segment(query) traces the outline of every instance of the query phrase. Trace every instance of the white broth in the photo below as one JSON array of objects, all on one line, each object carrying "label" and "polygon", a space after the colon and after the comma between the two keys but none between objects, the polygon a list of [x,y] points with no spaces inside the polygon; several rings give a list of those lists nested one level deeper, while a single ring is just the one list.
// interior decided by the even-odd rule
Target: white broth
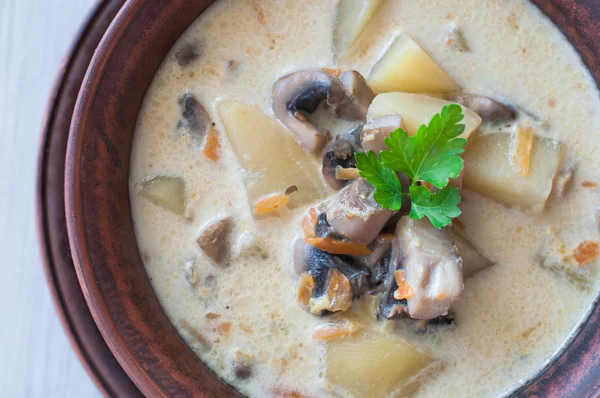
[{"label": "white broth", "polygon": [[[130,170],[131,202],[138,246],[153,287],[167,315],[199,358],[243,394],[253,397],[300,397],[351,396],[351,392],[327,379],[327,342],[313,340],[314,329],[332,320],[302,309],[297,300],[298,277],[292,269],[292,242],[301,232],[300,224],[305,213],[320,200],[279,209],[276,213],[255,218],[246,193],[244,161],[237,158],[218,104],[233,100],[257,106],[277,123],[272,107],[273,83],[286,74],[308,68],[355,69],[366,77],[396,36],[408,33],[465,92],[488,96],[517,108],[517,124],[532,119],[536,135],[562,143],[561,171],[571,164],[575,171],[563,196],[557,193],[560,178],[555,178],[554,189],[542,211],[508,206],[464,188],[459,223],[464,226],[464,236],[494,265],[464,280],[464,289],[453,306],[454,326],[420,334],[404,321],[374,320],[363,325],[367,331],[385,330],[386,336],[400,340],[437,359],[438,368],[421,376],[409,393],[417,397],[494,397],[508,394],[536,374],[568,340],[589,309],[599,287],[596,260],[578,266],[575,248],[583,242],[600,242],[594,207],[595,184],[600,181],[600,96],[596,85],[575,50],[545,16],[527,0],[385,0],[345,58],[337,65],[331,52],[337,0],[219,0],[201,15],[180,38],[162,64],[146,96],[135,131]],[[209,160],[202,148],[208,144],[189,133],[198,126],[182,125],[182,97],[186,92],[204,106],[218,144],[218,161]],[[206,226],[226,216],[231,218],[229,241],[218,252],[229,252],[219,264],[205,254],[196,240]],[[166,190],[175,188],[183,191],[185,202],[165,204],[163,197],[141,194],[143,182],[156,175],[180,178],[156,183]],[[342,120],[323,112],[318,116],[335,137],[360,124]],[[445,39],[452,26],[459,26],[470,51],[459,51]],[[320,154],[302,167],[313,167],[321,187]],[[483,134],[503,129],[483,123],[480,129]],[[320,199],[336,193],[323,185]],[[356,313],[363,299],[355,300],[349,313]],[[409,395],[402,387],[393,396]]]}]

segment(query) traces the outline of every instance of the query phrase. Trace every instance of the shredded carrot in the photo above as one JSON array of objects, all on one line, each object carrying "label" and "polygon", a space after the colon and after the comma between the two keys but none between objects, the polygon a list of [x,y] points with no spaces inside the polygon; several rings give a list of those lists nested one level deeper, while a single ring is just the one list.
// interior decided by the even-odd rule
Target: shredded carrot
[{"label": "shredded carrot", "polygon": [[400,285],[401,282],[405,280],[405,274],[403,270],[397,270],[395,271],[394,272],[394,277],[397,284]]},{"label": "shredded carrot", "polygon": [[254,212],[256,215],[260,215],[272,212],[278,208],[285,205],[289,202],[290,198],[288,195],[282,194],[270,196],[260,200],[254,204]]},{"label": "shredded carrot", "polygon": [[342,323],[329,323],[322,325],[318,326],[312,336],[312,339],[318,341],[328,341],[355,334],[356,332],[360,330],[360,325],[347,320]]},{"label": "shredded carrot", "polygon": [[205,318],[209,319],[210,320],[216,319],[220,317],[220,314],[212,313],[211,314],[210,312],[205,314]]},{"label": "shredded carrot", "polygon": [[217,329],[220,334],[224,336],[230,336],[231,334],[232,326],[231,322],[223,322],[217,326]]},{"label": "shredded carrot", "polygon": [[577,262],[579,266],[585,265],[591,262],[599,256],[600,254],[599,244],[597,242],[587,241],[583,241],[575,248],[572,254],[573,259]]},{"label": "shredded carrot", "polygon": [[305,238],[313,238],[315,233],[314,229],[317,224],[318,220],[317,210],[315,208],[311,208],[308,215],[303,218],[301,225],[304,232]]},{"label": "shredded carrot", "polygon": [[337,165],[335,171],[335,178],[339,180],[349,181],[350,180],[354,180],[360,178],[360,176],[359,172],[357,168],[345,168],[341,166]]},{"label": "shredded carrot", "polygon": [[414,290],[412,286],[405,280],[405,276],[404,271],[400,270],[394,271],[394,277],[398,285],[398,289],[394,293],[394,298],[397,300],[408,299],[414,296]]},{"label": "shredded carrot", "polygon": [[460,219],[456,218],[452,220],[452,226],[455,227],[456,227],[456,229],[460,231],[464,231],[465,227],[463,222]]},{"label": "shredded carrot", "polygon": [[338,270],[335,269],[330,272],[327,287],[327,295],[329,303],[329,311],[333,312],[340,311],[346,311],[351,306],[353,294],[348,278]]},{"label": "shredded carrot", "polygon": [[395,235],[391,233],[383,233],[379,234],[379,237],[385,240],[393,240],[395,239]]},{"label": "shredded carrot", "polygon": [[444,292],[439,293],[436,297],[436,300],[440,301],[444,299],[446,296]]},{"label": "shredded carrot", "polygon": [[433,185],[431,183],[427,182],[421,182],[421,185],[424,186],[427,190],[431,192],[433,188]]},{"label": "shredded carrot", "polygon": [[278,387],[277,387],[272,390],[272,392],[275,397],[288,398],[309,398],[309,397],[305,395],[294,390],[288,390],[284,388]]},{"label": "shredded carrot", "polygon": [[584,187],[589,188],[595,188],[599,185],[597,183],[592,181],[586,181],[588,180],[584,181],[583,181],[581,185]]},{"label": "shredded carrot", "polygon": [[311,223],[309,217],[304,217],[301,224],[304,235],[307,238],[313,238],[314,236],[314,227]]},{"label": "shredded carrot", "polygon": [[534,135],[533,131],[530,127],[523,129],[518,127],[514,136],[512,146],[512,163],[514,168],[521,176],[526,177],[529,173],[531,154],[533,145]]},{"label": "shredded carrot", "polygon": [[306,307],[309,305],[310,300],[315,283],[313,277],[307,273],[303,273],[301,276],[298,287],[297,299],[299,303]]},{"label": "shredded carrot", "polygon": [[218,161],[220,157],[220,146],[218,133],[213,125],[209,131],[202,151],[203,155],[208,159],[214,162]]},{"label": "shredded carrot", "polygon": [[323,71],[335,77],[339,78],[342,73],[342,70],[340,69],[322,68]]},{"label": "shredded carrot", "polygon": [[316,226],[318,222],[318,216],[317,211],[315,208],[311,208],[309,211],[310,219],[311,221],[313,226]]},{"label": "shredded carrot", "polygon": [[336,240],[331,238],[305,238],[304,242],[328,253],[346,255],[364,256],[369,255],[371,251],[366,244],[354,242]]},{"label": "shredded carrot", "polygon": [[394,293],[394,298],[398,300],[407,299],[408,299],[414,296],[414,290],[412,286],[406,281],[404,280],[399,284],[398,288]]}]

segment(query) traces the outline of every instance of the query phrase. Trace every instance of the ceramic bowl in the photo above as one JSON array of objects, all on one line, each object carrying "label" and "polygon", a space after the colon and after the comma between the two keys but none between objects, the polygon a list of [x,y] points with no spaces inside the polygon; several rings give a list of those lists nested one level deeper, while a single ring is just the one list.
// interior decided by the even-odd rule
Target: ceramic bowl
[{"label": "ceramic bowl", "polygon": [[[145,395],[151,397],[174,396],[198,396],[221,397],[236,396],[235,392],[204,365],[185,344],[169,321],[153,291],[143,266],[135,239],[128,192],[128,177],[133,134],[137,116],[146,92],[165,55],[181,34],[213,0],[130,0],[125,4],[104,35],[91,62],[76,103],[68,141],[65,180],[65,199],[69,242],[79,281],[95,321],[111,351],[132,380]],[[517,392],[514,396],[561,397],[586,397],[595,395],[600,382],[600,306],[595,306],[569,345],[535,378]],[[577,49],[596,80],[600,83],[600,0],[533,0],[564,33]]]}]

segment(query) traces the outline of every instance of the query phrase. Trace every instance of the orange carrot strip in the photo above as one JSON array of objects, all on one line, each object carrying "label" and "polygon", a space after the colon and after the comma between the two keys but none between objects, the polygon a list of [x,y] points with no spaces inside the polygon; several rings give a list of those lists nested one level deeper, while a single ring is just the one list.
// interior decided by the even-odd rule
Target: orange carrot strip
[{"label": "orange carrot strip", "polygon": [[396,270],[394,273],[394,277],[398,285],[398,289],[394,293],[394,298],[398,300],[406,299],[411,298],[414,294],[414,290],[412,286],[405,280],[405,276],[404,271],[400,270]]},{"label": "orange carrot strip", "polygon": [[521,176],[526,177],[529,173],[531,153],[533,144],[534,136],[533,130],[529,128],[524,129],[518,128],[513,139],[512,154],[512,162],[515,169]]},{"label": "orange carrot strip", "polygon": [[289,390],[285,388],[279,387],[277,387],[272,390],[272,392],[275,397],[288,398],[309,398],[309,397],[297,391],[293,390]]},{"label": "orange carrot strip", "polygon": [[452,226],[456,227],[456,229],[460,231],[464,231],[465,227],[463,222],[458,218],[456,218],[452,220]]},{"label": "orange carrot strip", "polygon": [[340,69],[322,68],[323,71],[335,77],[339,78],[342,73],[342,70]]},{"label": "orange carrot strip", "polygon": [[310,299],[312,296],[313,289],[315,284],[313,277],[307,273],[302,273],[298,286],[297,299],[299,303],[306,307],[309,305]]},{"label": "orange carrot strip", "polygon": [[397,300],[408,299],[414,296],[414,290],[412,286],[405,280],[403,280],[399,285],[397,290],[394,293],[394,298]]},{"label": "orange carrot strip", "polygon": [[355,334],[356,332],[360,330],[360,326],[351,322],[347,320],[342,323],[328,323],[317,327],[312,335],[312,339],[318,341],[328,341],[351,335]]},{"label": "orange carrot strip", "polygon": [[592,181],[586,181],[588,180],[584,181],[583,181],[581,185],[584,187],[589,188],[595,188],[599,185],[597,183]]},{"label": "orange carrot strip", "polygon": [[405,275],[403,270],[397,270],[395,271],[394,272],[394,277],[397,284],[400,285],[401,282],[405,280]]},{"label": "orange carrot strip", "polygon": [[393,240],[395,239],[395,235],[391,233],[381,233],[380,232],[379,237],[385,240]]},{"label": "orange carrot strip", "polygon": [[285,205],[289,202],[290,198],[288,195],[283,195],[278,195],[270,196],[260,200],[254,204],[254,212],[256,215],[260,215],[272,212],[278,208]]},{"label": "orange carrot strip", "polygon": [[314,238],[314,230],[316,225],[318,221],[317,215],[317,211],[315,208],[311,208],[308,215],[304,217],[301,224],[304,234],[306,238]]},{"label": "orange carrot strip", "polygon": [[220,334],[224,336],[230,336],[231,334],[232,326],[231,322],[223,322],[217,326],[217,328]]},{"label": "orange carrot strip", "polygon": [[328,253],[346,255],[364,256],[369,255],[371,251],[366,244],[354,242],[350,242],[342,241],[330,238],[305,238],[304,242]]},{"label": "orange carrot strip", "polygon": [[423,181],[425,182],[421,182],[421,185],[425,187],[427,190],[431,192],[433,188],[433,185],[431,183],[427,182]]},{"label": "orange carrot strip", "polygon": [[572,255],[575,261],[581,266],[585,265],[591,262],[599,256],[600,254],[599,244],[597,242],[587,241],[583,241],[575,248]]},{"label": "orange carrot strip", "polygon": [[218,134],[214,127],[210,129],[210,130],[207,136],[202,152],[205,157],[210,160],[214,162],[218,161],[220,157],[220,146]]},{"label": "orange carrot strip", "polygon": [[311,220],[313,227],[317,225],[318,221],[318,216],[317,211],[315,208],[311,208],[309,211],[310,220]]}]

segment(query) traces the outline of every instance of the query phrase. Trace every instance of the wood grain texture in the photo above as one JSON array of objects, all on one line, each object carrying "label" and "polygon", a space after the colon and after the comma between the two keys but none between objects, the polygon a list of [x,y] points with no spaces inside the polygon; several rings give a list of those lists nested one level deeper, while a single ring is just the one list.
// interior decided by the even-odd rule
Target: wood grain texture
[{"label": "wood grain texture", "polygon": [[0,256],[3,276],[0,280],[0,338],[3,343],[0,347],[0,384],[4,397],[96,397],[100,395],[74,354],[57,318],[47,288],[37,246],[33,201],[36,158],[40,129],[47,100],[58,66],[82,20],[95,1],[91,0],[0,0],[0,120],[2,128],[0,135],[0,218],[3,222],[0,232]]}]

